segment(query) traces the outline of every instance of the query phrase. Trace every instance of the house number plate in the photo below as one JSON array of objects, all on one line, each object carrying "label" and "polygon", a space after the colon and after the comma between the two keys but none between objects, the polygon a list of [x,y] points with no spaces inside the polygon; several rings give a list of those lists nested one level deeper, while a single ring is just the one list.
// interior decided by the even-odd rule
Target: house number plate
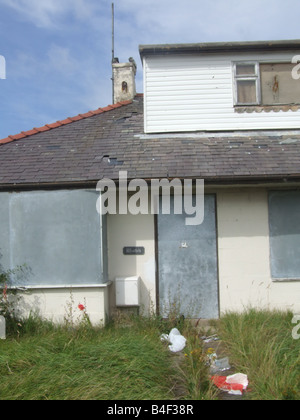
[{"label": "house number plate", "polygon": [[145,253],[145,248],[143,247],[128,246],[123,248],[123,254],[126,255],[144,255]]}]

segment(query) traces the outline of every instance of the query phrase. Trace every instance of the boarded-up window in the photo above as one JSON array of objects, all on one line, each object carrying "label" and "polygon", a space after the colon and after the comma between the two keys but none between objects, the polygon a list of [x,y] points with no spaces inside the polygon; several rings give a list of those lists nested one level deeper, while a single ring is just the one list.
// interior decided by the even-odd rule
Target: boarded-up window
[{"label": "boarded-up window", "polygon": [[260,64],[261,92],[261,101],[262,105],[271,105],[294,104],[300,104],[300,81],[292,78],[292,70],[295,65],[291,63],[281,63],[279,64]]},{"label": "boarded-up window", "polygon": [[269,193],[269,218],[270,240],[270,247],[271,269],[272,278],[283,280],[288,279],[293,280],[300,279],[300,195],[300,191],[273,191]]},{"label": "boarded-up window", "polygon": [[105,220],[101,219],[96,210],[96,204],[100,194],[93,190],[58,190],[56,191],[41,191],[14,193],[0,193],[0,209],[1,213],[0,226],[0,254],[4,254],[0,262],[4,269],[12,269],[25,264],[28,272],[27,278],[15,278],[18,285],[57,285],[100,284],[106,281],[107,270],[105,241],[106,237]]}]

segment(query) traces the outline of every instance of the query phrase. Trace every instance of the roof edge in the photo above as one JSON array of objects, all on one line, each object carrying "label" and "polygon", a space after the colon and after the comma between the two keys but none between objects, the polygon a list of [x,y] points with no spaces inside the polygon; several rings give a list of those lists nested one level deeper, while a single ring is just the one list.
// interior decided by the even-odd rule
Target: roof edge
[{"label": "roof edge", "polygon": [[300,48],[300,39],[295,39],[291,40],[258,41],[230,42],[216,42],[198,43],[176,44],[159,44],[139,45],[139,52],[141,57],[146,55],[167,54],[197,53],[206,52],[222,52],[245,51],[278,50],[294,50]]},{"label": "roof edge", "polygon": [[[34,128],[27,131],[23,131],[19,133],[14,135],[10,135],[6,138],[0,139],[0,145],[5,144],[31,136],[37,134],[41,132],[47,131],[87,118],[106,112],[131,104],[134,100],[128,100],[126,101],[122,101],[115,104],[109,105],[105,107],[96,109],[96,110],[89,111],[83,114],[79,114],[73,117],[69,117],[63,120],[60,120],[53,123],[47,124],[38,128]],[[142,94],[138,94],[135,96],[139,96]]]},{"label": "roof edge", "polygon": [[[283,174],[243,175],[229,176],[231,175],[202,177],[201,175],[192,177],[192,179],[203,179],[207,187],[230,186],[236,186],[240,185],[243,186],[272,185],[276,184],[277,185],[294,186],[300,184],[300,173],[295,174]],[[12,183],[0,184],[0,192],[16,191],[23,190],[37,190],[44,189],[48,190],[57,189],[65,189],[77,187],[78,188],[85,188],[94,187],[99,181],[98,177],[97,179],[85,180],[50,182]],[[168,180],[179,179],[182,181],[185,179],[191,179],[191,177],[181,176],[172,176],[167,178]],[[143,179],[150,184],[153,179],[163,179],[160,177],[156,178],[152,177],[144,177]],[[119,178],[111,178],[118,185]],[[136,178],[132,176],[127,179],[128,182]]]}]

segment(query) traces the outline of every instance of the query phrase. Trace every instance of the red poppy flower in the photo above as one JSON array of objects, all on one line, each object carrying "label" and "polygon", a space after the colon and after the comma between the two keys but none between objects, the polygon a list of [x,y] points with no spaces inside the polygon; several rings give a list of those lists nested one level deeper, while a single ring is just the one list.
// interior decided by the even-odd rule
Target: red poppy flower
[{"label": "red poppy flower", "polygon": [[3,290],[3,297],[6,301],[7,297],[7,288],[8,288],[6,284],[5,285],[5,286]]},{"label": "red poppy flower", "polygon": [[85,310],[85,306],[81,304],[78,305],[79,310],[84,311]]}]

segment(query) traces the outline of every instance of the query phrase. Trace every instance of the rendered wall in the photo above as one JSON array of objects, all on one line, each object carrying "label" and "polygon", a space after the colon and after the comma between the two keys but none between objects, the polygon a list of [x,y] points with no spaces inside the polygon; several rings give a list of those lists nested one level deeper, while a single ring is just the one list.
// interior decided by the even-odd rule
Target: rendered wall
[{"label": "rendered wall", "polygon": [[97,326],[104,325],[110,315],[109,311],[108,296],[110,286],[109,284],[100,286],[76,286],[71,288],[63,287],[37,287],[29,289],[24,292],[20,293],[21,298],[19,304],[19,310],[22,316],[27,316],[31,313],[37,312],[42,317],[51,320],[56,323],[61,323],[66,320],[75,324],[83,320],[83,312],[79,310],[78,305],[80,304],[84,305],[92,325]]},{"label": "rendered wall", "polygon": [[228,310],[236,310],[241,311],[245,308],[250,307],[288,309],[296,313],[300,313],[300,281],[290,281],[282,282],[274,281],[271,277],[269,235],[268,190],[261,188],[247,188],[249,189],[219,190],[217,194],[218,236],[219,268],[220,303],[221,313]]},{"label": "rendered wall", "polygon": [[[156,301],[155,292],[155,247],[154,224],[154,215],[108,215],[108,230],[109,280],[113,281],[118,277],[123,277],[140,276],[141,280],[140,284],[141,288],[141,313],[148,313],[155,308]],[[124,255],[122,249],[127,246],[140,246],[145,248],[145,255]],[[111,305],[115,308],[115,297],[114,288],[112,288],[111,299]]]}]

